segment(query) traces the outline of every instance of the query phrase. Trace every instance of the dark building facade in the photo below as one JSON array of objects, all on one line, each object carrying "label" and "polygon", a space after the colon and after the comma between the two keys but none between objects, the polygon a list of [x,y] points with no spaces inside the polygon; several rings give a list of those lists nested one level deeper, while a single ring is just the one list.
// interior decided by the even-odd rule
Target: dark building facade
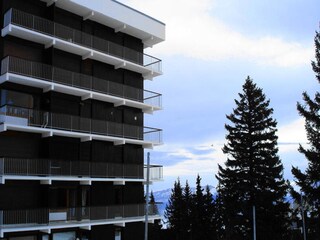
[{"label": "dark building facade", "polygon": [[[164,24],[114,0],[95,0],[93,4],[88,0],[2,0],[0,24],[2,27],[0,43],[1,64],[0,93],[0,239],[13,240],[29,240],[114,239],[118,240],[143,239],[144,233],[145,206],[144,191],[146,166],[144,164],[144,149],[162,144],[162,130],[144,126],[144,114],[149,114],[161,109],[161,94],[144,90],[144,82],[162,74],[161,60],[143,53],[144,49],[165,40],[165,28]],[[162,167],[153,165],[149,167],[151,175],[150,181],[162,180]],[[152,204],[148,209],[150,221],[161,218]]]}]

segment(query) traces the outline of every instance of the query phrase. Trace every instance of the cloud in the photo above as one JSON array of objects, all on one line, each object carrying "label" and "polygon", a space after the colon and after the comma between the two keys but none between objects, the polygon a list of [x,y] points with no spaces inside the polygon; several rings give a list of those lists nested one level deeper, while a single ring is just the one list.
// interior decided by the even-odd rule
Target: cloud
[{"label": "cloud", "polygon": [[307,143],[307,139],[305,130],[304,125],[304,120],[303,118],[299,118],[285,125],[279,127],[278,130],[278,141],[280,153],[294,152],[298,152],[298,148],[299,144],[306,145]]},{"label": "cloud", "polygon": [[250,37],[239,32],[210,15],[210,10],[214,8],[215,0],[148,0],[126,0],[124,2],[165,22],[166,26],[167,38],[165,42],[152,49],[152,54],[177,55],[208,61],[216,61],[232,59],[251,61],[263,65],[272,65],[283,67],[302,65],[308,64],[313,55],[313,46],[306,47],[297,42],[288,42],[278,37],[268,36]]},{"label": "cloud", "polygon": [[200,174],[201,176],[208,175],[212,176],[217,173],[217,169],[218,163],[222,164],[226,161],[226,156],[222,153],[221,149],[223,145],[223,142],[213,141],[209,143],[203,143],[196,145],[189,146],[183,145],[176,145],[172,144],[161,147],[156,151],[165,152],[166,154],[167,161],[174,162],[174,164],[170,164],[169,166],[165,166],[164,171],[164,177],[175,177],[192,176],[196,174]]},{"label": "cloud", "polygon": [[[199,143],[195,143],[187,145],[177,144],[164,145],[156,150],[165,155],[166,162],[170,162],[164,169],[164,177],[180,177],[193,176],[198,173],[202,176],[208,175],[212,176],[218,172],[218,164],[223,165],[227,157],[221,150],[226,139],[219,139],[221,140],[216,140]],[[299,160],[304,157],[297,151],[299,143],[306,145],[307,140],[304,128],[304,122],[303,118],[299,118],[278,128],[279,144],[279,154],[288,173],[290,175],[291,165],[298,165],[304,169],[306,162]]]}]

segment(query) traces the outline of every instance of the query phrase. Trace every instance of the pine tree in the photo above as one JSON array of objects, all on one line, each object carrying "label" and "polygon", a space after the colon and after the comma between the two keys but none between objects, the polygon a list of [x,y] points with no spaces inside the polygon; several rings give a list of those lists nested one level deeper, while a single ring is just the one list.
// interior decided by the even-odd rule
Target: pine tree
[{"label": "pine tree", "polygon": [[186,240],[191,239],[191,229],[193,218],[192,220],[192,215],[191,211],[192,207],[192,194],[188,181],[186,181],[185,187],[183,190],[183,198],[182,196],[183,202],[183,225],[184,239]]},{"label": "pine tree", "polygon": [[219,182],[219,193],[225,211],[223,219],[225,227],[225,239],[252,239],[253,213],[253,208],[255,205],[256,215],[257,239],[265,240],[274,239],[272,240],[282,239],[286,236],[288,227],[288,220],[289,204],[285,202],[285,198],[287,190],[287,185],[283,178],[283,166],[278,156],[276,129],[277,122],[272,118],[273,109],[269,107],[269,100],[267,100],[261,89],[248,77],[243,86],[243,93],[239,93],[240,100],[235,100],[236,107],[233,111],[227,118],[231,123],[225,125],[227,132],[226,138],[227,142],[223,147],[223,151],[228,157],[224,167],[220,166],[217,178]]},{"label": "pine tree", "polygon": [[[162,226],[160,218],[159,220],[155,220],[154,223],[149,224],[149,232],[148,236],[150,240],[162,240]],[[159,214],[158,208],[156,204],[155,198],[152,190],[150,194],[150,199],[149,204],[150,202],[150,208],[152,208],[152,212],[158,214]]]},{"label": "pine tree", "polygon": [[172,232],[174,235],[176,240],[182,240],[183,238],[183,207],[182,190],[179,178],[174,184],[174,188],[172,190],[171,195],[167,204],[166,207],[164,215],[167,220],[168,227]]},{"label": "pine tree", "polygon": [[205,227],[204,225],[205,231],[205,238],[203,239],[210,240],[216,240],[217,238],[216,226],[215,213],[215,204],[213,196],[208,185],[207,185],[205,189],[204,202],[204,206],[205,212],[204,219]]},{"label": "pine tree", "polygon": [[225,214],[227,210],[226,210],[224,205],[222,199],[221,195],[219,193],[221,192],[220,187],[220,183],[216,189],[217,191],[217,195],[215,199],[215,212],[214,216],[215,222],[215,226],[217,239],[224,239],[225,232],[225,228],[224,227],[226,222],[224,217],[227,215]]},{"label": "pine tree", "polygon": [[[297,108],[300,115],[305,118],[305,126],[309,147],[310,148],[304,148],[301,144],[298,151],[304,155],[308,162],[308,166],[304,173],[299,169],[293,166],[292,172],[296,180],[297,185],[300,187],[307,209],[309,218],[307,222],[308,234],[308,239],[319,239],[320,233],[320,111],[320,93],[317,91],[313,100],[305,91],[303,95],[304,104],[298,103]],[[315,42],[315,53],[316,61],[312,61],[312,67],[318,81],[320,84],[320,33],[316,31]],[[299,203],[301,201],[297,199]]]},{"label": "pine tree", "polygon": [[157,206],[154,196],[153,191],[151,191],[149,199],[150,207],[152,207],[152,212],[155,214],[159,214],[158,206]]},{"label": "pine tree", "polygon": [[206,232],[205,225],[205,217],[204,217],[206,213],[205,206],[205,198],[203,192],[204,189],[201,186],[201,178],[198,174],[196,181],[196,190],[194,194],[193,194],[192,215],[192,220],[193,218],[191,233],[192,231],[192,239],[195,240],[200,240],[205,239],[205,230]]}]

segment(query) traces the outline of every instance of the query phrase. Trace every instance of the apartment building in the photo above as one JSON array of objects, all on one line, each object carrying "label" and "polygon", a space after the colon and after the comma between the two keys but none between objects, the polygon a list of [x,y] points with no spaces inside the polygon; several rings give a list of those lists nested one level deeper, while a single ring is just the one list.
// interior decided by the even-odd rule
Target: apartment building
[{"label": "apartment building", "polygon": [[[114,0],[2,0],[0,23],[2,27],[0,43],[1,64],[0,93],[0,239],[13,240],[73,240],[78,239],[143,240],[145,213],[144,185],[146,181],[146,167],[144,163],[144,151],[162,144],[162,130],[144,126],[144,114],[151,114],[161,109],[161,94],[144,89],[144,82],[152,79],[162,74],[161,59],[143,53],[145,49],[165,40],[165,24]],[[162,166],[151,165],[150,170],[150,182],[162,180]],[[155,205],[150,205],[148,212],[150,222],[160,218]]]}]

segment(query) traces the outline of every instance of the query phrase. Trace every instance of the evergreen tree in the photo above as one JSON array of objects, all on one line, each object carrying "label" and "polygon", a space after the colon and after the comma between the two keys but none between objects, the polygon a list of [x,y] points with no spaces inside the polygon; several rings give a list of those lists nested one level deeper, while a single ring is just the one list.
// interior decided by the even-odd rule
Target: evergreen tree
[{"label": "evergreen tree", "polygon": [[175,237],[176,240],[182,240],[183,238],[183,207],[182,190],[179,178],[174,184],[174,188],[172,190],[171,195],[167,204],[166,207],[164,215],[167,220],[168,227],[171,231]]},{"label": "evergreen tree", "polygon": [[187,240],[191,239],[191,229],[193,218],[192,220],[192,215],[191,211],[192,207],[192,194],[188,181],[186,181],[185,187],[183,190],[183,198],[182,196],[183,202],[183,225],[184,239]]},{"label": "evergreen tree", "polygon": [[156,202],[154,196],[153,191],[151,191],[150,196],[149,202],[151,207],[152,207],[152,212],[154,213],[159,214],[158,207],[156,204]]},{"label": "evergreen tree", "polygon": [[195,240],[201,240],[205,239],[205,230],[206,232],[205,225],[205,216],[206,212],[205,205],[205,198],[203,193],[203,189],[201,186],[201,178],[198,174],[196,181],[196,190],[194,194],[193,194],[192,215],[192,220],[193,218],[191,231],[192,233],[192,239]]},{"label": "evergreen tree", "polygon": [[224,239],[225,231],[224,227],[226,222],[224,217],[226,216],[225,211],[226,213],[226,209],[225,209],[223,204],[221,195],[218,193],[221,192],[220,187],[220,183],[217,188],[217,195],[215,199],[215,212],[214,216],[215,222],[215,226],[217,239]]},{"label": "evergreen tree", "polygon": [[[303,174],[300,169],[293,167],[292,172],[296,180],[297,185],[300,187],[305,203],[306,201],[305,207],[307,207],[308,215],[307,227],[308,239],[319,239],[320,233],[320,111],[320,93],[317,91],[313,100],[305,91],[303,94],[304,104],[298,103],[297,107],[299,114],[305,118],[305,126],[309,147],[308,149],[300,145],[299,150],[305,157],[308,162],[308,167]],[[320,84],[320,33],[316,31],[315,42],[315,53],[316,61],[312,61],[312,67],[318,81]],[[300,198],[296,200],[300,203]]]},{"label": "evergreen tree", "polygon": [[213,196],[208,185],[207,185],[205,189],[204,202],[204,206],[205,212],[204,219],[205,227],[204,225],[205,231],[205,238],[203,239],[210,240],[216,240],[217,238],[216,226],[215,213],[215,204]]},{"label": "evergreen tree", "polygon": [[239,93],[240,100],[235,100],[236,107],[233,111],[227,118],[231,123],[225,125],[227,132],[226,138],[227,142],[223,147],[223,151],[228,157],[224,167],[220,166],[217,178],[219,182],[219,190],[220,200],[224,206],[223,218],[225,231],[225,239],[252,239],[253,213],[253,206],[256,210],[257,239],[262,240],[267,240],[271,239],[276,240],[284,238],[288,232],[288,220],[289,204],[285,202],[285,198],[287,191],[287,185],[283,178],[283,166],[278,156],[276,129],[277,122],[272,118],[273,109],[269,107],[269,100],[267,100],[261,89],[248,77],[243,86],[243,93]]},{"label": "evergreen tree", "polygon": [[[148,236],[150,240],[160,240],[164,239],[162,237],[163,234],[161,220],[159,219],[160,220],[155,220],[154,223],[150,223],[149,226]],[[153,192],[152,190],[150,194],[150,199],[149,204],[150,202],[150,208],[152,208],[152,212],[155,213],[159,214],[158,207],[157,207]]]}]

